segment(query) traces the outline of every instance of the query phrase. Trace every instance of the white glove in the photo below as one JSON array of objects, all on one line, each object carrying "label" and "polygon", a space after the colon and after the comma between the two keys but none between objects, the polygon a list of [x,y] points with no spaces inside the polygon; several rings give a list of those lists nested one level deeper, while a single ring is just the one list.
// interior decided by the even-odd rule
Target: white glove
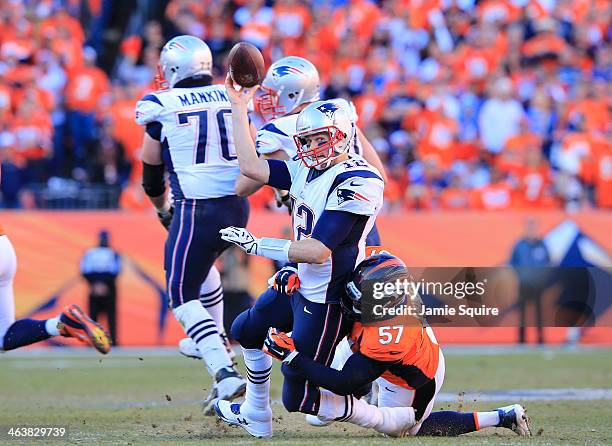
[{"label": "white glove", "polygon": [[235,244],[248,254],[253,255],[257,255],[257,251],[260,239],[253,236],[254,235],[244,228],[230,226],[219,231],[221,238],[226,241]]}]

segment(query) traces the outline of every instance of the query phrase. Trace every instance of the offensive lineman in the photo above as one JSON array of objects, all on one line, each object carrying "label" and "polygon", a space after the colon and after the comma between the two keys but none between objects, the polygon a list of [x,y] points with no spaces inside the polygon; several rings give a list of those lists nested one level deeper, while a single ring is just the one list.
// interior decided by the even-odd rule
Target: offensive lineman
[{"label": "offensive lineman", "polygon": [[[219,230],[229,225],[245,226],[248,218],[248,201],[235,195],[234,186],[240,170],[230,135],[232,131],[230,103],[224,85],[211,85],[212,56],[209,47],[199,38],[185,35],[173,38],[163,47],[160,57],[160,72],[169,89],[145,95],[136,105],[136,119],[138,124],[146,126],[142,150],[143,172],[143,188],[157,210],[160,220],[169,231],[165,246],[164,259],[169,303],[175,316],[203,356],[204,364],[214,380],[214,387],[205,402],[204,413],[208,412],[215,398],[234,398],[244,393],[246,385],[244,380],[237,372],[220,336],[223,331],[222,318],[211,316],[204,305],[208,302],[216,305],[223,300],[219,274],[213,264],[219,255],[230,245],[219,237]],[[169,174],[173,203],[166,197],[164,171]],[[201,292],[208,301],[199,302]]]},{"label": "offensive lineman", "polygon": [[[365,255],[365,240],[382,206],[384,183],[378,171],[358,155],[347,153],[354,137],[354,126],[345,110],[331,101],[313,102],[301,111],[297,119],[295,140],[298,155],[297,159],[288,161],[260,159],[250,138],[246,105],[255,91],[243,96],[236,91],[228,74],[226,85],[232,106],[233,128],[241,173],[250,179],[289,191],[293,202],[294,241],[274,238],[257,238],[244,228],[230,227],[221,230],[222,238],[236,244],[251,255],[259,255],[281,262],[296,262],[300,277],[300,290],[290,296],[271,288],[257,300],[255,306],[238,316],[232,326],[232,336],[242,345],[247,373],[246,402],[237,405],[221,399],[214,406],[220,418],[227,423],[239,425],[255,437],[270,437],[272,433],[272,413],[269,401],[270,372],[272,359],[261,351],[268,329],[275,326],[292,331],[296,343],[307,356],[324,365],[330,364],[336,344],[348,333],[349,321],[344,318],[340,305],[343,286],[357,264]],[[415,421],[408,408],[389,408],[379,409],[364,402],[347,421],[400,437]],[[320,397],[319,388],[283,366],[284,382],[282,399],[287,410],[315,414],[328,403]],[[372,425],[368,421],[372,412],[379,413],[379,423]]]}]

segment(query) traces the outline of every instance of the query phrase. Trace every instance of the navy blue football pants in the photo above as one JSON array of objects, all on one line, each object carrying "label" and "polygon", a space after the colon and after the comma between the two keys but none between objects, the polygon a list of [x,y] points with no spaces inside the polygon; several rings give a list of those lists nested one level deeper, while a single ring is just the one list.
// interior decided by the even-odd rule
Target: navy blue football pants
[{"label": "navy blue football pants", "polygon": [[[268,288],[259,298],[253,307],[240,314],[232,324],[231,336],[240,343],[242,347],[249,349],[261,349],[269,328],[274,327],[283,332],[291,332],[297,350],[318,362],[329,366],[332,361],[336,345],[350,330],[351,324],[343,315],[340,304],[326,304],[314,303],[305,299],[297,291],[291,297]],[[318,414],[320,394],[318,388],[308,383],[305,378],[284,364],[281,369],[285,379],[282,392],[283,404],[288,411]]]},{"label": "navy blue football pants", "polygon": [[200,288],[215,261],[231,244],[221,239],[219,235],[219,230],[229,226],[245,227],[248,219],[249,206],[246,198],[235,196],[229,196],[220,198],[196,200],[192,199],[175,200],[174,214],[165,246],[164,264],[170,308],[175,308],[200,296]]}]

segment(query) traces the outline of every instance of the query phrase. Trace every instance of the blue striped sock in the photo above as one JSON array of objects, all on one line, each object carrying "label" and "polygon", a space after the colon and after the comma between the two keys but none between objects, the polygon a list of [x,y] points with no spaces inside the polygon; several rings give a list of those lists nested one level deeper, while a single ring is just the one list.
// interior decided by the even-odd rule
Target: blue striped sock
[{"label": "blue striped sock", "polygon": [[4,337],[3,345],[3,349],[7,351],[42,341],[51,337],[45,328],[46,320],[21,319],[14,322],[8,329]]},{"label": "blue striped sock", "polygon": [[426,420],[424,420],[418,433],[419,436],[458,436],[458,435],[476,431],[475,413],[471,412],[437,411],[439,412],[432,412]]}]

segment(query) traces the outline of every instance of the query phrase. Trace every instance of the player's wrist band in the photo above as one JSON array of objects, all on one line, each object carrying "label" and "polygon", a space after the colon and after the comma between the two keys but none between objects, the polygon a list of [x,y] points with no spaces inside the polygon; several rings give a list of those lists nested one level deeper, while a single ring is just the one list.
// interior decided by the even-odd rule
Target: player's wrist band
[{"label": "player's wrist band", "polygon": [[290,364],[293,359],[297,356],[299,352],[296,350],[294,350],[285,357],[282,362],[285,364]]},{"label": "player's wrist band", "polygon": [[260,239],[257,248],[257,255],[266,257],[270,259],[282,262],[289,262],[288,256],[289,248],[291,244],[291,240],[275,238],[269,238],[265,237]]}]

